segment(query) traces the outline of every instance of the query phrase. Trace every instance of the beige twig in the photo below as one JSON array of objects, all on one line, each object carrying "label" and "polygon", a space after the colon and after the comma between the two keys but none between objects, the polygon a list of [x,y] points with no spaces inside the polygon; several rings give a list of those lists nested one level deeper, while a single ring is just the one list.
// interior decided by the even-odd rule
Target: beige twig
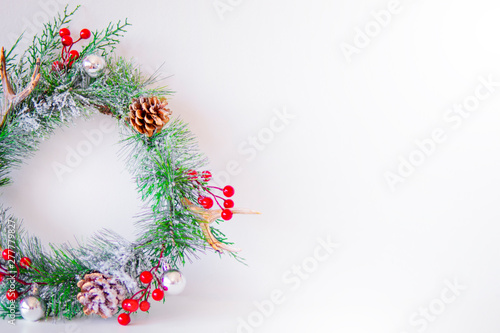
[{"label": "beige twig", "polygon": [[3,46],[0,51],[0,77],[2,81],[2,85],[4,97],[4,102],[2,107],[0,110],[0,116],[1,122],[0,127],[3,126],[9,111],[12,106],[20,103],[29,96],[38,83],[40,79],[40,75],[39,71],[40,65],[40,60],[38,57],[34,71],[32,75],[30,83],[27,85],[25,89],[18,94],[15,94],[9,79],[7,72],[5,54]]},{"label": "beige twig", "polygon": [[[220,217],[222,210],[218,209],[207,210],[202,208],[195,205],[187,199],[183,199],[184,203],[187,208],[201,218],[200,219],[199,223],[206,240],[213,249],[221,253],[224,250],[231,252],[237,252],[241,251],[240,249],[224,244],[219,241],[215,237],[212,233],[210,228],[210,224]],[[259,212],[248,209],[241,209],[233,208],[229,210],[231,210],[233,214],[260,214]]]}]

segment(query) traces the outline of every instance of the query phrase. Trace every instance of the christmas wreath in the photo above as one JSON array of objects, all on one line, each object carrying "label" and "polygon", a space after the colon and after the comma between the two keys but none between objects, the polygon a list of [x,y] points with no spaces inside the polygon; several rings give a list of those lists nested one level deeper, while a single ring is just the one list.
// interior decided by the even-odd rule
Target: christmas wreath
[{"label": "christmas wreath", "polygon": [[[207,249],[228,253],[237,258],[236,250],[212,224],[231,219],[235,213],[248,214],[255,211],[234,208],[234,188],[228,185],[222,188],[210,185],[211,173],[203,168],[206,160],[198,150],[195,139],[181,119],[173,119],[167,101],[170,91],[152,86],[158,79],[158,74],[146,79],[132,62],[112,54],[129,23],[125,21],[109,25],[101,31],[81,30],[78,39],[74,39],[67,28],[77,8],[71,12],[67,10],[45,25],[43,31],[21,55],[16,55],[16,47],[20,39],[6,53],[2,47],[0,54],[0,70],[3,93],[0,114],[0,188],[10,184],[9,172],[35,153],[39,143],[50,136],[56,128],[70,124],[74,119],[100,112],[113,117],[118,124],[129,169],[136,181],[138,190],[148,208],[137,222],[139,236],[133,243],[110,231],[102,231],[76,248],[66,244],[43,246],[38,238],[24,231],[19,220],[0,203],[0,315],[11,322],[20,317],[33,321],[48,317],[71,319],[78,316],[96,314],[104,318],[115,316],[121,325],[130,323],[130,314],[139,310],[148,311],[150,298],[160,302],[167,295],[181,293],[186,280],[178,268],[190,258]],[[76,50],[80,41],[83,46]]]}]

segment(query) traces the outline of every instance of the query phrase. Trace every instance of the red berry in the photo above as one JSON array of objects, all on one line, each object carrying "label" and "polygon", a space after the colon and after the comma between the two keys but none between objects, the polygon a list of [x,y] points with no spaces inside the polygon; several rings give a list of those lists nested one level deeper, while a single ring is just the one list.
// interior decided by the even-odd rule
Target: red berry
[{"label": "red berry", "polygon": [[187,173],[189,181],[190,180],[194,180],[198,177],[198,173],[194,170],[189,170]]},{"label": "red berry", "polygon": [[224,201],[224,207],[227,208],[232,208],[234,207],[234,203],[233,200],[229,199],[225,200]]},{"label": "red berry", "polygon": [[70,30],[66,28],[61,28],[63,29],[60,29],[59,33],[60,37],[69,36],[70,34]]},{"label": "red berry", "polygon": [[233,187],[229,185],[228,185],[223,188],[223,193],[226,197],[230,197],[234,195],[235,192]]},{"label": "red berry", "polygon": [[201,195],[198,197],[198,202],[201,206],[202,205],[202,201],[205,197]]},{"label": "red berry", "polygon": [[213,205],[213,200],[211,198],[207,197],[206,197],[202,199],[201,205],[206,209],[210,209]]},{"label": "red berry", "polygon": [[119,324],[125,326],[129,324],[130,322],[130,316],[128,314],[124,313],[123,313],[118,316],[117,320]]},{"label": "red berry", "polygon": [[71,50],[69,54],[69,58],[72,60],[75,60],[79,58],[79,52],[75,50]]},{"label": "red berry", "polygon": [[139,304],[137,300],[133,299],[125,299],[122,303],[122,308],[127,311],[132,312],[134,312],[138,310]]},{"label": "red berry", "polygon": [[24,257],[20,260],[19,264],[22,268],[26,268],[26,269],[31,266],[32,262],[28,257]]},{"label": "red berry", "polygon": [[64,65],[59,61],[55,61],[54,63],[53,61],[52,67],[52,71],[58,71],[63,69],[64,67]]},{"label": "red berry", "polygon": [[7,261],[10,260],[14,260],[15,255],[14,251],[13,251],[9,249],[4,249],[2,253],[2,255],[3,259]]},{"label": "red berry", "polygon": [[6,295],[6,298],[10,301],[15,300],[19,297],[19,293],[15,290],[11,289],[9,289]]},{"label": "red berry", "polygon": [[152,293],[152,298],[156,301],[160,301],[164,298],[164,294],[163,290],[159,289],[155,289]]},{"label": "red berry", "polygon": [[0,283],[3,281],[4,275],[5,274],[0,273]]},{"label": "red berry", "polygon": [[202,177],[204,181],[208,182],[212,177],[212,175],[210,171],[203,171],[201,175],[201,177]]},{"label": "red berry", "polygon": [[137,311],[139,307],[139,304],[137,300],[133,299],[131,299],[129,303],[130,307],[131,310],[129,311],[133,312]]},{"label": "red berry", "polygon": [[222,219],[226,220],[226,221],[231,219],[233,215],[233,213],[228,209],[224,209],[221,213],[221,215]]},{"label": "red berry", "polygon": [[69,36],[63,36],[61,40],[61,43],[65,46],[69,46],[73,44],[73,42],[72,37],[68,35]]},{"label": "red berry", "polygon": [[91,32],[87,29],[82,29],[80,32],[80,36],[82,39],[86,39],[90,38],[91,34]]},{"label": "red berry", "polygon": [[145,284],[149,284],[153,279],[153,277],[152,273],[148,271],[145,271],[141,273],[140,278],[141,282]]},{"label": "red berry", "polygon": [[150,308],[150,303],[147,301],[142,301],[140,304],[140,310],[144,312],[148,311]]},{"label": "red berry", "polygon": [[122,305],[121,303],[123,309],[127,311],[130,311],[130,306],[131,308],[130,302],[129,304],[130,299],[126,299],[122,301]]}]

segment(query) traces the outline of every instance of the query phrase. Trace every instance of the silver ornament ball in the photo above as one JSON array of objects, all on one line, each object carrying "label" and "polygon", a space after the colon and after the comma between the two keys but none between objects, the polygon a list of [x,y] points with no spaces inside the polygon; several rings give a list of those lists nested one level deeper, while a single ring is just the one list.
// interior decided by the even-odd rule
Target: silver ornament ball
[{"label": "silver ornament ball", "polygon": [[82,61],[82,66],[84,70],[88,75],[92,77],[96,77],[103,72],[104,68],[106,67],[106,63],[103,57],[96,55],[87,55]]},{"label": "silver ornament ball", "polygon": [[184,289],[186,285],[186,280],[183,274],[179,270],[173,269],[169,269],[162,274],[161,279],[161,283],[162,287],[165,291],[165,295],[177,295],[181,293]]},{"label": "silver ornament ball", "polygon": [[43,300],[36,296],[30,296],[26,297],[21,300],[20,305],[20,312],[22,316],[25,320],[32,321],[37,321],[45,317],[46,306]]}]

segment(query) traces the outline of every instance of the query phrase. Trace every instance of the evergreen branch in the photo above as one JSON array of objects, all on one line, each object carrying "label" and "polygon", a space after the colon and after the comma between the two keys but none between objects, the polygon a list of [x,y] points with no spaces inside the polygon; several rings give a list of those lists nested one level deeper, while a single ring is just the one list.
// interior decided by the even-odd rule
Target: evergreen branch
[{"label": "evergreen branch", "polygon": [[17,38],[17,39],[9,50],[5,55],[7,71],[10,71],[15,65],[11,63],[16,59],[17,55],[18,54],[13,53],[15,49],[18,45],[21,40],[22,40],[24,33]]},{"label": "evergreen branch", "polygon": [[70,22],[71,18],[80,7],[79,5],[72,11],[68,13],[68,4],[62,14],[58,14],[56,18],[53,19],[53,22],[44,23],[44,28],[41,35],[35,35],[33,39],[32,45],[28,48],[26,52],[28,56],[27,58],[30,71],[33,69],[38,58],[42,59],[42,64],[51,64],[52,57],[49,56],[60,46],[59,31],[62,27]]},{"label": "evergreen branch", "polygon": [[85,48],[81,52],[82,58],[86,55],[95,53],[100,50],[102,56],[107,58],[110,53],[112,53],[116,46],[120,42],[119,38],[126,32],[125,28],[131,25],[126,18],[123,24],[120,20],[115,24],[110,23],[104,31],[95,31],[93,34],[93,38]]},{"label": "evergreen branch", "polygon": [[[126,122],[129,104],[133,98],[144,96],[160,96],[172,93],[164,87],[150,88],[160,78],[157,71],[147,79],[143,77],[139,68],[131,61],[110,56],[129,24],[127,20],[114,24],[110,23],[103,31],[94,31],[93,38],[80,54],[82,59],[87,54],[99,53],[107,59],[107,70],[96,78],[89,78],[80,66],[81,58],[70,68],[55,72],[51,70],[52,62],[59,57],[59,29],[70,22],[72,16],[79,7],[69,13],[67,5],[64,12],[45,25],[41,34],[34,37],[32,45],[20,57],[17,65],[12,64],[16,56],[14,51],[21,38],[17,40],[7,54],[13,83],[18,87],[26,85],[37,58],[42,58],[41,80],[28,99],[12,108],[4,125],[0,130],[0,187],[10,183],[9,173],[12,169],[20,167],[37,149],[40,142],[50,136],[56,128],[70,124],[74,118],[92,115],[97,107],[109,108],[120,124],[122,139],[122,153],[127,156],[128,166],[135,179],[142,199],[150,207],[139,215],[137,240],[131,242],[108,230],[101,231],[88,240],[73,247],[68,244],[43,246],[39,239],[26,233],[17,219],[0,206],[0,246],[6,248],[14,245],[18,257],[29,257],[32,261],[31,268],[19,270],[14,284],[17,290],[27,292],[32,283],[39,283],[40,296],[47,304],[47,314],[56,318],[72,318],[83,315],[83,309],[76,296],[80,291],[76,282],[91,271],[98,271],[115,276],[131,295],[139,289],[138,280],[140,273],[156,265],[161,252],[170,265],[177,267],[198,256],[208,248],[205,236],[199,226],[200,219],[184,206],[184,200],[196,201],[199,190],[186,175],[188,170],[202,168],[206,163],[206,158],[199,152],[196,140],[186,124],[178,119],[173,120],[150,138],[136,132]],[[0,316],[6,317],[10,310],[5,295],[7,284],[0,284]],[[222,244],[231,244],[217,228],[212,227],[211,232]],[[9,230],[11,224],[15,225],[15,237]]]}]

